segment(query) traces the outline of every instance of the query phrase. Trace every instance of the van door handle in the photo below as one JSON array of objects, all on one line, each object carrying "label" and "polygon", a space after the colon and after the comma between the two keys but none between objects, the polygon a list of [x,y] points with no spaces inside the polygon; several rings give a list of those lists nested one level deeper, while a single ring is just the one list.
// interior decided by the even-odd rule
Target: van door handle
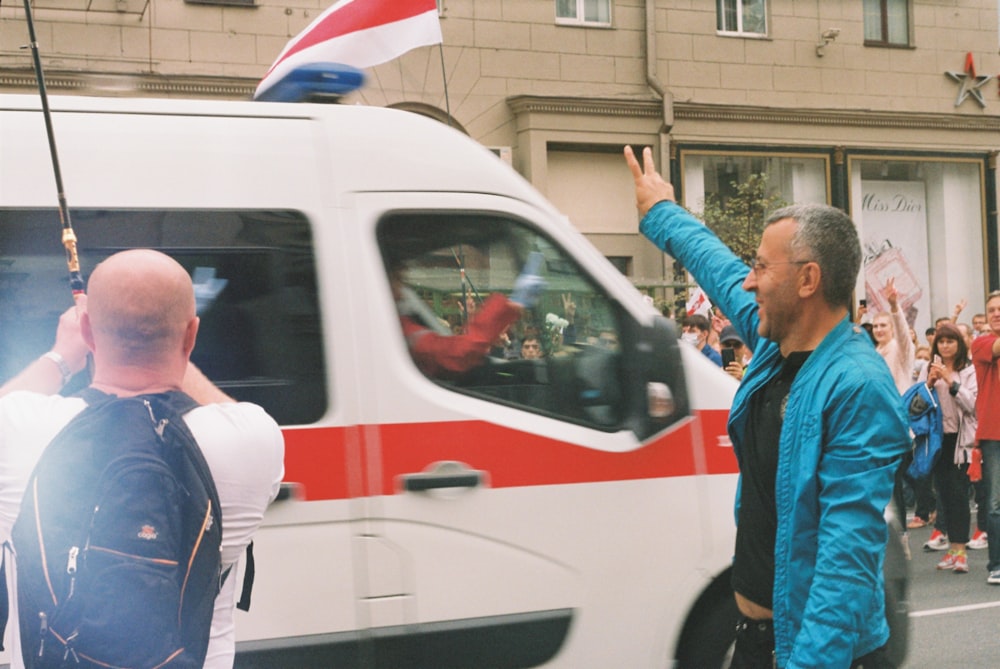
[{"label": "van door handle", "polygon": [[288,500],[304,500],[304,488],[301,483],[293,482],[281,482],[280,485],[279,490],[273,502],[278,502]]},{"label": "van door handle", "polygon": [[434,463],[427,471],[419,473],[405,474],[401,476],[403,489],[412,492],[420,492],[435,489],[458,488],[473,488],[481,486],[485,479],[485,472],[472,469],[462,462],[446,461]]}]

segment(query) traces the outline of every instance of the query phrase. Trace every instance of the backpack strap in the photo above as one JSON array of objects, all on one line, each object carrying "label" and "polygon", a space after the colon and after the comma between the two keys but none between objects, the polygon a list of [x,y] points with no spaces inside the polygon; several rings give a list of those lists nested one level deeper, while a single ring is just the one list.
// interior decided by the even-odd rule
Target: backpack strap
[{"label": "backpack strap", "polygon": [[244,578],[241,595],[236,607],[241,610],[248,612],[250,609],[251,595],[255,574],[255,565],[253,553],[253,540],[248,545],[246,551],[246,562],[244,574]]},{"label": "backpack strap", "polygon": [[7,625],[9,618],[9,594],[6,576],[6,553],[13,548],[9,541],[5,541],[0,549],[2,556],[0,556],[0,651],[5,650],[3,642]]}]

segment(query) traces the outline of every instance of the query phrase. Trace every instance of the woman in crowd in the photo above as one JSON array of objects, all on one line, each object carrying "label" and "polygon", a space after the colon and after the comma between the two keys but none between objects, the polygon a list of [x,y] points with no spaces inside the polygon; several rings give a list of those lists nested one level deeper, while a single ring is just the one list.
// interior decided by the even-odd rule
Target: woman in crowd
[{"label": "woman in crowd", "polygon": [[951,570],[960,574],[969,573],[965,545],[969,541],[970,515],[968,494],[970,483],[967,472],[975,444],[977,383],[974,369],[969,360],[966,341],[961,331],[952,323],[944,322],[937,328],[932,349],[932,359],[919,379],[936,391],[942,414],[942,441],[941,452],[933,470],[934,481],[945,518],[950,547],[948,552],[937,565],[938,570]]}]

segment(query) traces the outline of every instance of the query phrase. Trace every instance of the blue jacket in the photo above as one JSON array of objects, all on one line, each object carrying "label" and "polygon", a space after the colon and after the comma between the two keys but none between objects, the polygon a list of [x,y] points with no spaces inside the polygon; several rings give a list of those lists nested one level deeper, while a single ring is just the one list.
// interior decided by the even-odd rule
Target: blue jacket
[{"label": "blue jacket", "polygon": [[937,393],[934,388],[928,388],[925,381],[919,381],[907,389],[902,397],[903,405],[907,412],[910,427],[913,437],[913,459],[907,471],[912,478],[925,479],[929,477],[940,454],[943,435],[943,417]]},{"label": "blue jacket", "polygon": [[[867,334],[845,317],[822,341],[797,374],[790,391],[780,438],[776,484],[777,524],[774,595],[776,660],[779,667],[848,667],[852,660],[878,648],[888,641],[882,569],[887,530],[883,512],[891,497],[895,470],[909,445],[907,423],[893,379]],[[782,361],[778,345],[758,335],[758,308],[753,295],[740,287],[750,270],[710,230],[673,202],[660,202],[641,221],[640,231],[660,248],[683,263],[710,298],[729,319],[754,353],[730,410],[728,429],[737,459],[741,461],[751,396],[779,371]]]}]

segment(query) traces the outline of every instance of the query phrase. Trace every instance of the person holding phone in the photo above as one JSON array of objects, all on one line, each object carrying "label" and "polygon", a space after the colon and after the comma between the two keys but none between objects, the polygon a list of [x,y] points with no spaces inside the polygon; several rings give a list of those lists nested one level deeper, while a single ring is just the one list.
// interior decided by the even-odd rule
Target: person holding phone
[{"label": "person holding phone", "polygon": [[969,359],[967,344],[961,331],[951,322],[943,322],[937,329],[932,350],[932,361],[923,371],[919,380],[936,391],[942,414],[942,442],[941,451],[932,472],[946,526],[943,531],[950,545],[947,553],[937,564],[938,570],[950,570],[957,574],[968,574],[966,545],[970,537],[970,513],[968,497],[970,482],[967,472],[976,442],[976,402],[978,387],[974,368]]},{"label": "person holding phone", "polygon": [[735,329],[732,325],[728,325],[721,330],[719,338],[721,347],[720,351],[724,370],[738,381],[742,380],[746,366],[749,364],[752,354]]}]

